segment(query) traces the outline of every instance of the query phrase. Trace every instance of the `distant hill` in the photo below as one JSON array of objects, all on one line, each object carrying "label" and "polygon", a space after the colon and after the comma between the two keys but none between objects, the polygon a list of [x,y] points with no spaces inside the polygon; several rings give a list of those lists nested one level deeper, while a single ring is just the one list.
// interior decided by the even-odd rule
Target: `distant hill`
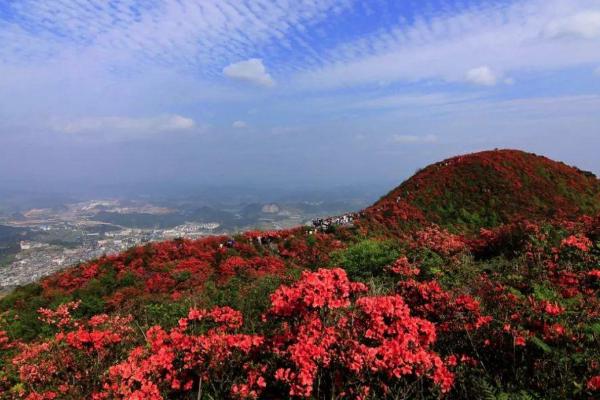
[{"label": "distant hill", "polygon": [[177,213],[161,214],[139,213],[122,213],[102,211],[95,215],[95,220],[130,228],[150,229],[155,228],[165,229],[174,227],[182,224],[186,222],[185,216]]},{"label": "distant hill", "polygon": [[20,249],[19,242],[28,238],[28,230],[22,228],[18,228],[2,225],[0,225],[0,265],[5,261],[7,256],[17,253]]},{"label": "distant hill", "polygon": [[0,225],[0,241],[14,240],[24,235],[26,231],[26,229],[13,227],[4,225]]},{"label": "distant hill", "polygon": [[481,227],[492,227],[522,219],[536,220],[547,219],[571,218],[584,214],[592,215],[600,211],[600,182],[595,175],[542,156],[516,150],[494,150],[458,156],[431,165],[423,169],[365,210],[367,222],[398,228],[420,222],[432,222],[457,231],[477,230]]}]

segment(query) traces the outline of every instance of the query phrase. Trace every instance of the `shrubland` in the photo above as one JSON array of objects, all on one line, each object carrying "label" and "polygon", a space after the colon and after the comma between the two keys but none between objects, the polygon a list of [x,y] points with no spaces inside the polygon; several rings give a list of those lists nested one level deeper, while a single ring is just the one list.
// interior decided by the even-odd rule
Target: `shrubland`
[{"label": "shrubland", "polygon": [[428,167],[358,216],[353,225],[324,232],[307,227],[271,232],[248,232],[235,236],[154,243],[78,265],[21,288],[0,299],[0,398],[13,399],[411,399],[588,399],[600,397],[600,225],[598,180],[589,174],[543,158],[510,150],[463,156]]}]

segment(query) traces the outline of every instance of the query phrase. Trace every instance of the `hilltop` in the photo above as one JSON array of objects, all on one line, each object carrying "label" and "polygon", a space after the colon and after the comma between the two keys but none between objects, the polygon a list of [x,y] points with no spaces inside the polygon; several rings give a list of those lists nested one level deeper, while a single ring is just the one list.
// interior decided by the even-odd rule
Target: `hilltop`
[{"label": "hilltop", "polygon": [[542,157],[512,149],[459,156],[425,168],[354,218],[336,218],[343,223],[266,232],[252,231],[233,236],[215,236],[197,240],[179,239],[146,245],[77,265],[19,289],[0,299],[0,399],[248,399],[392,399],[401,398],[498,399],[592,399],[600,391],[600,204],[598,180],[591,174]]},{"label": "hilltop", "polygon": [[367,218],[388,228],[402,227],[415,221],[430,222],[460,232],[477,230],[482,227],[493,227],[523,219],[536,220],[572,218],[586,214],[593,215],[600,211],[600,181],[592,174],[542,156],[515,150],[493,150],[458,156],[431,165],[421,170],[366,210]]}]

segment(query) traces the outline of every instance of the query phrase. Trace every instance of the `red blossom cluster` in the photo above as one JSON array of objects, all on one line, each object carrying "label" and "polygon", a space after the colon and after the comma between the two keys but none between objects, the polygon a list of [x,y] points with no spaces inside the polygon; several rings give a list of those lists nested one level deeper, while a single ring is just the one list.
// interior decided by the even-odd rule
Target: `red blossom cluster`
[{"label": "red blossom cluster", "polygon": [[490,257],[497,256],[501,254],[513,254],[517,252],[532,250],[527,248],[531,237],[537,237],[540,241],[544,241],[545,237],[541,235],[539,225],[525,220],[504,224],[498,227],[490,228],[481,228],[477,235],[466,239],[467,244],[472,254],[479,257]]},{"label": "red blossom cluster", "polygon": [[[190,309],[187,317],[180,320],[178,326],[167,332],[158,325],[151,328],[146,332],[147,346],[136,347],[131,351],[127,360],[109,369],[109,380],[105,383],[103,391],[95,395],[95,399],[115,398],[138,399],[164,399],[163,394],[170,393],[175,394],[190,391],[197,384],[197,390],[201,390],[202,381],[214,383],[223,380],[228,368],[234,368],[235,362],[261,346],[263,338],[259,336],[234,333],[244,322],[239,312],[227,307],[210,310]],[[199,333],[203,328],[209,329],[204,333]]]},{"label": "red blossom cluster", "polygon": [[363,217],[357,223],[366,230],[379,230],[383,229],[392,231],[401,230],[406,224],[423,224],[426,220],[425,215],[421,210],[399,196],[395,198],[390,198],[379,202],[365,210]]},{"label": "red blossom cluster", "polygon": [[119,352],[119,344],[130,340],[133,330],[129,324],[133,318],[129,316],[125,317],[102,315],[95,316],[86,322],[72,318],[71,311],[77,308],[79,303],[72,302],[61,305],[55,310],[39,309],[40,319],[58,328],[58,332],[50,339],[37,343],[19,344],[17,353],[12,359],[12,364],[18,374],[20,381],[25,384],[17,390],[20,396],[29,400],[63,398],[79,398],[83,396],[82,390],[89,390],[108,366],[114,362]]},{"label": "red blossom cluster", "polygon": [[312,272],[304,271],[299,282],[292,286],[282,286],[270,296],[272,305],[270,311],[273,315],[282,316],[293,316],[310,310],[326,308],[331,309],[350,306],[350,297],[355,294],[368,291],[366,285],[349,281],[344,270],[338,268],[336,269],[320,269],[316,272]]},{"label": "red blossom cluster", "polygon": [[10,340],[8,336],[6,331],[2,330],[0,330],[0,350],[6,350],[12,347],[11,341]]},{"label": "red blossom cluster", "polygon": [[283,261],[279,258],[269,256],[245,258],[238,256],[234,256],[228,258],[221,263],[218,270],[219,272],[219,277],[222,282],[226,281],[235,276],[252,277],[254,278],[267,275],[280,275],[285,271],[286,267]]},{"label": "red blossom cluster", "polygon": [[[304,272],[300,280],[291,286],[282,286],[273,293],[270,308],[265,316],[274,325],[262,335],[241,333],[243,322],[242,314],[228,307],[219,307],[209,310],[193,308],[170,331],[156,325],[145,332],[146,344],[132,348],[126,360],[110,366],[115,359],[113,350],[132,336],[131,318],[102,315],[95,316],[86,321],[73,319],[70,313],[78,304],[66,304],[55,310],[40,310],[41,317],[59,327],[59,332],[50,340],[22,347],[12,361],[20,374],[20,379],[34,389],[27,393],[28,399],[55,398],[78,395],[76,389],[64,374],[69,370],[80,382],[100,376],[103,369],[108,371],[107,380],[90,385],[97,388],[90,396],[96,400],[120,398],[135,399],[162,399],[202,390],[203,386],[220,387],[223,394],[241,398],[256,398],[282,383],[288,386],[290,396],[309,397],[323,394],[323,390],[340,393],[359,399],[369,394],[386,393],[401,384],[408,388],[410,380],[425,376],[443,392],[450,390],[455,377],[448,367],[457,364],[449,357],[447,364],[433,349],[437,337],[434,323],[413,315],[401,295],[381,296],[366,296],[367,286],[349,281],[343,269],[321,269],[315,272]],[[333,377],[327,385],[316,385]],[[89,361],[81,364],[82,357]]]},{"label": "red blossom cluster", "polygon": [[132,329],[129,325],[132,320],[131,316],[122,317],[118,316],[109,316],[105,314],[92,316],[86,324],[76,323],[76,329],[67,333],[61,333],[57,334],[56,339],[65,341],[72,348],[85,351],[90,354],[95,354],[100,358],[105,357],[108,350],[111,346],[121,343],[126,337],[132,333]]},{"label": "red blossom cluster", "polygon": [[227,283],[232,277],[237,276],[254,279],[269,275],[283,276],[288,268],[310,268],[328,263],[331,252],[344,246],[336,236],[322,232],[309,232],[305,227],[274,232],[250,231],[236,238],[218,237],[211,237],[198,240],[176,240],[135,247],[121,254],[103,257],[79,266],[62,271],[43,280],[41,285],[47,297],[67,295],[86,287],[91,281],[104,279],[108,276],[115,280],[114,292],[104,300],[116,308],[123,307],[134,298],[149,295],[169,294],[176,299],[187,291],[195,291],[200,288],[209,280],[222,284]]},{"label": "red blossom cluster", "polygon": [[[301,280],[290,287],[282,286],[273,294],[270,315],[284,320],[283,329],[274,343],[275,353],[290,363],[289,367],[279,368],[274,375],[276,379],[289,385],[290,396],[311,397],[318,376],[336,375],[340,390],[352,388],[355,393],[365,393],[375,390],[382,391],[399,379],[412,376],[427,376],[444,391],[449,390],[454,379],[441,358],[431,349],[436,339],[435,326],[427,320],[411,316],[408,308],[401,296],[364,296],[357,299],[353,308],[351,299],[365,293],[366,286],[349,281],[343,269],[327,270],[321,269],[312,273],[305,272]],[[372,373],[378,375],[378,379],[369,379]]]},{"label": "red blossom cluster", "polygon": [[415,246],[430,249],[443,256],[452,256],[466,249],[465,241],[459,236],[452,234],[445,230],[435,225],[434,225],[418,231],[415,235]]},{"label": "red blossom cluster", "polygon": [[589,379],[588,383],[587,384],[587,388],[593,391],[600,391],[600,374]]},{"label": "red blossom cluster", "polygon": [[72,326],[75,322],[71,314],[71,312],[79,307],[81,301],[74,302],[70,302],[64,303],[58,306],[56,310],[54,310],[43,308],[38,309],[39,319],[47,324],[56,326],[57,328],[62,329],[66,327]]},{"label": "red blossom cluster", "polygon": [[456,332],[476,330],[490,323],[493,317],[485,314],[484,316],[479,302],[471,296],[467,294],[454,294],[444,290],[436,280],[420,282],[413,279],[399,282],[397,290],[403,297],[416,315],[426,319],[437,323],[437,329],[443,332]]},{"label": "red blossom cluster", "polygon": [[418,275],[420,274],[420,269],[409,261],[407,257],[403,256],[387,267],[389,271],[395,274],[408,277]]},{"label": "red blossom cluster", "polygon": [[591,240],[585,236],[581,235],[572,235],[562,240],[561,245],[563,247],[568,247],[580,250],[584,252],[588,252],[592,244]]}]

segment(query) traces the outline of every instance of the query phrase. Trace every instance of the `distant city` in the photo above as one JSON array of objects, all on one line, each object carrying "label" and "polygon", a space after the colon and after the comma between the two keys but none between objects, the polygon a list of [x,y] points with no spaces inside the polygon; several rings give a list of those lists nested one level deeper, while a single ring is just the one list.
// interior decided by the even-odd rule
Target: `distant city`
[{"label": "distant city", "polygon": [[67,202],[48,201],[49,207],[38,207],[43,201],[32,208],[26,207],[31,205],[5,201],[0,208],[0,293],[37,280],[56,271],[87,260],[121,252],[131,247],[151,242],[182,238],[195,239],[209,235],[231,234],[248,229],[282,229],[306,224],[315,219],[361,209],[373,201],[376,195],[366,192],[341,200],[330,194],[321,194],[322,200],[315,194],[300,196],[301,200],[280,199],[272,202],[265,201],[213,202],[209,205],[197,199],[158,200],[88,199],[83,201]]}]

